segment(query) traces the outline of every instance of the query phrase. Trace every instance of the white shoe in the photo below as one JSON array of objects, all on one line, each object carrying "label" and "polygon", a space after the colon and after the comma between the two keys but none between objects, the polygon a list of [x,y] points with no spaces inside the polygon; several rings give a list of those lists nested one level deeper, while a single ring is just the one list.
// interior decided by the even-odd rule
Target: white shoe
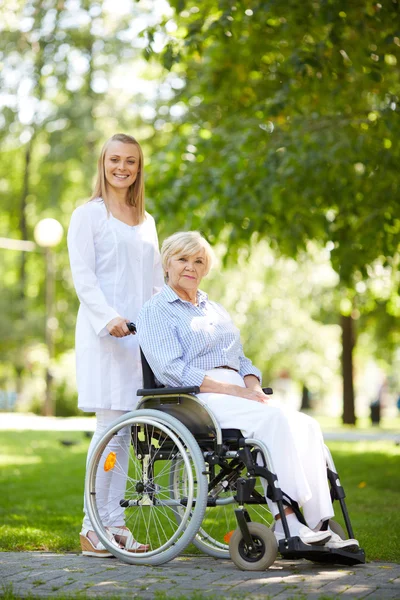
[{"label": "white shoe", "polygon": [[[333,533],[329,531],[323,531],[315,532],[306,526],[301,526],[295,536],[298,536],[303,543],[311,545],[325,545],[330,540]],[[279,533],[275,531],[275,536],[278,542],[286,537],[284,533]]]},{"label": "white shoe", "polygon": [[341,549],[345,550],[349,552],[356,552],[359,548],[359,542],[355,539],[348,539],[344,540],[337,534],[329,530],[330,535],[331,533],[331,538],[328,542],[324,543],[327,548],[336,549]]}]

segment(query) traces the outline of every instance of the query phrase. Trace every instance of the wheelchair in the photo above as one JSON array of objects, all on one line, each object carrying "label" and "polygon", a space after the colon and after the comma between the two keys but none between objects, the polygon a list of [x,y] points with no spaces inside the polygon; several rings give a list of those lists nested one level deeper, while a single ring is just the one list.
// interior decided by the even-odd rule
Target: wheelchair
[{"label": "wheelchair", "polygon": [[[142,353],[144,388],[136,392],[141,398],[136,409],[113,422],[96,445],[89,459],[85,487],[86,505],[93,527],[104,546],[118,559],[133,565],[161,565],[179,556],[191,542],[201,551],[214,558],[231,559],[239,569],[258,571],[267,569],[273,564],[279,553],[283,559],[306,559],[317,562],[353,565],[365,563],[364,551],[351,552],[304,544],[299,537],[291,537],[284,510],[287,505],[291,506],[300,520],[304,521],[296,503],[287,498],[280,488],[267,446],[256,439],[244,439],[240,430],[222,430],[208,407],[198,397],[199,387],[166,388],[157,386],[154,376]],[[329,450],[325,447],[328,478],[332,500],[339,502],[349,538],[354,536],[345,501],[345,496]],[[144,551],[134,553],[115,543],[107,529],[113,525],[120,525],[122,509],[127,526]],[[267,495],[278,505],[285,536],[278,544],[273,532],[274,520],[268,508],[260,478],[267,482]],[[330,519],[330,528],[346,540],[347,535],[339,524]],[[108,503],[121,507],[119,514],[109,514]],[[105,479],[103,471],[107,472],[108,483],[102,488]],[[265,392],[271,394],[271,388],[264,388]],[[116,489],[125,491],[122,497]]]}]

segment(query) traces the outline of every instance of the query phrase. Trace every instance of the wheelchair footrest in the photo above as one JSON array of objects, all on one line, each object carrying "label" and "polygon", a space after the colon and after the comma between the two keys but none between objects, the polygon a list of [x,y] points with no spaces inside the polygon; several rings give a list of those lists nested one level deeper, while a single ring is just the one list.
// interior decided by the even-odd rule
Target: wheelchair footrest
[{"label": "wheelchair footrest", "polygon": [[359,549],[357,552],[349,552],[345,550],[332,549],[320,546],[305,544],[297,536],[283,540],[279,540],[278,549],[283,559],[298,559],[303,558],[314,562],[349,565],[350,566],[358,564],[365,564],[365,554],[363,549]]}]

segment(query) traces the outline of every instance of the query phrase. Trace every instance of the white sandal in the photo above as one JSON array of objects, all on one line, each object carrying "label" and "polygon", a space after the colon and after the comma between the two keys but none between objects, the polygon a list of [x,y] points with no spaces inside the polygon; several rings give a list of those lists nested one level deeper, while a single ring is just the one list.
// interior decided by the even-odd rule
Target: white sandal
[{"label": "white sandal", "polygon": [[134,553],[143,553],[147,552],[150,548],[150,544],[142,544],[138,542],[134,539],[132,534],[128,528],[128,527],[124,526],[111,526],[107,528],[113,535],[117,543],[121,544],[127,551]]},{"label": "white sandal", "polygon": [[113,556],[104,546],[100,541],[95,545],[88,536],[89,532],[94,530],[85,529],[84,527],[80,533],[80,540],[82,551],[82,555],[89,556],[100,557],[111,557]]}]

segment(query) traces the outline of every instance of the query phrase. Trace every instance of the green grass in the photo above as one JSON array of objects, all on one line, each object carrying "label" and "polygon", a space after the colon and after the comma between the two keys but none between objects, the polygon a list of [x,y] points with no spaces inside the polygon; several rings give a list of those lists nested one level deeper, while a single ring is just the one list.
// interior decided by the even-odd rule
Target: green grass
[{"label": "green grass", "polygon": [[[0,442],[0,551],[10,551],[39,550],[61,552],[68,551],[80,551],[78,534],[81,526],[84,473],[88,441],[81,432],[18,432],[2,431]],[[347,502],[355,534],[365,549],[368,560],[382,560],[400,562],[400,546],[399,539],[400,525],[399,502],[400,480],[400,447],[391,442],[372,442],[330,442],[329,445],[342,483],[348,496]],[[67,447],[60,443],[66,439],[76,443]],[[340,510],[337,505],[336,511],[339,516]]]},{"label": "green grass", "polygon": [[[79,533],[81,525],[85,463],[88,443],[82,432],[2,431],[0,438],[0,487],[2,491],[0,499],[0,550],[10,550],[79,551]],[[66,447],[61,445],[61,440],[71,440],[76,444]]]},{"label": "green grass", "polygon": [[[358,442],[330,442],[329,446],[342,484],[347,495],[346,500],[355,534],[366,552],[367,560],[383,560],[400,562],[400,514],[399,510],[400,498],[400,446],[396,446],[393,442],[381,442],[362,441]],[[340,509],[335,506],[336,514],[340,515]],[[344,520],[337,518],[342,524]]]}]

